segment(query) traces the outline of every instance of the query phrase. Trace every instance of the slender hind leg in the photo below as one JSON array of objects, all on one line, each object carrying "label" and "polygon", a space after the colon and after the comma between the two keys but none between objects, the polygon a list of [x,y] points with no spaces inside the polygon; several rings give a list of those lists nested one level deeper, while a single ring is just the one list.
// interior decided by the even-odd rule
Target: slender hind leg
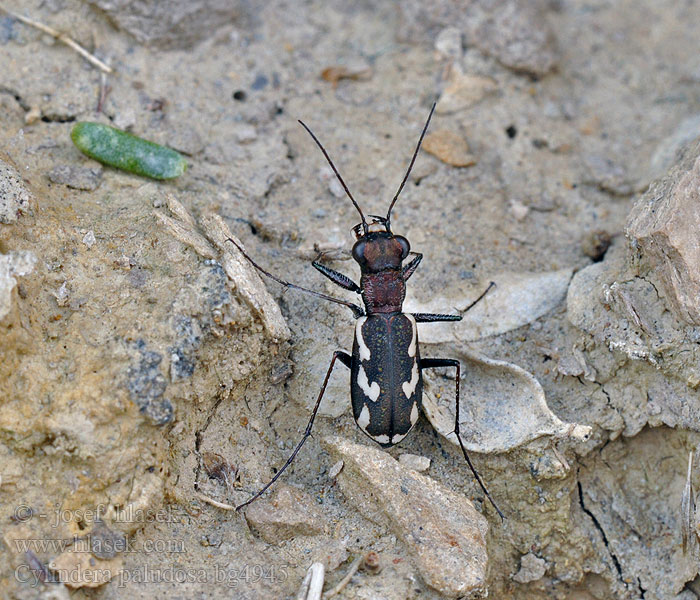
[{"label": "slender hind leg", "polygon": [[310,434],[318,410],[327,386],[328,382],[336,361],[338,359],[346,366],[350,369],[352,358],[346,353],[338,350],[334,353],[311,416],[303,437],[283,466],[266,485],[247,501],[237,506],[236,511],[250,504],[263,494],[267,489],[275,483],[275,482],[290,465]]},{"label": "slender hind leg", "polygon": [[490,495],[481,478],[472,463],[470,459],[460,435],[459,428],[460,385],[460,376],[461,370],[459,361],[454,359],[427,358],[429,359],[421,359],[420,364],[420,369],[443,367],[456,367],[456,385],[455,426],[454,433],[455,433],[464,457],[474,476],[483,491],[501,518],[505,519],[504,515]]}]

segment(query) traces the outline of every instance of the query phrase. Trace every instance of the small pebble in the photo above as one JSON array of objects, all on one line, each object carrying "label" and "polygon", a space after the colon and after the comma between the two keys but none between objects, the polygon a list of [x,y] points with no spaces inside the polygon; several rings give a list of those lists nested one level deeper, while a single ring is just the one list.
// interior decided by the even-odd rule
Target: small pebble
[{"label": "small pebble", "polygon": [[546,571],[546,564],[545,560],[536,556],[531,552],[521,557],[521,567],[517,574],[513,575],[513,580],[519,583],[527,583],[539,580],[543,577]]},{"label": "small pebble", "polygon": [[528,206],[524,204],[518,199],[511,199],[509,203],[510,207],[509,207],[512,214],[517,221],[523,221],[528,214],[530,210]]},{"label": "small pebble", "polygon": [[327,166],[319,168],[318,174],[319,180],[327,184],[330,191],[336,198],[342,198],[345,194],[344,190],[342,186],[331,169]]},{"label": "small pebble", "polygon": [[30,125],[36,123],[41,117],[41,110],[38,106],[34,106],[29,109],[25,115],[25,124]]},{"label": "small pebble", "polygon": [[61,307],[67,306],[70,293],[67,288],[65,280],[57,291],[53,293],[56,299],[57,305]]},{"label": "small pebble", "polygon": [[82,243],[86,245],[89,250],[96,242],[96,238],[94,232],[90,229],[85,235],[82,240]]},{"label": "small pebble", "polygon": [[399,456],[399,462],[404,466],[418,472],[426,471],[430,467],[431,459],[427,457],[406,453]]},{"label": "small pebble", "polygon": [[378,574],[381,570],[381,563],[379,555],[377,552],[371,551],[366,556],[363,563],[362,568],[366,571],[373,575]]},{"label": "small pebble", "polygon": [[342,470],[344,466],[344,462],[342,460],[338,460],[329,470],[328,475],[330,479],[335,479]]},{"label": "small pebble", "polygon": [[436,37],[434,45],[436,50],[445,57],[454,59],[462,57],[462,31],[456,27],[446,27],[440,31]]},{"label": "small pebble", "polygon": [[136,114],[133,108],[127,108],[122,111],[116,114],[114,121],[114,125],[118,128],[124,130],[129,130],[133,128],[136,123]]},{"label": "small pebble", "polygon": [[329,182],[329,189],[333,196],[337,198],[343,198],[345,194],[343,187],[337,179],[334,179]]},{"label": "small pebble", "polygon": [[591,232],[583,239],[581,247],[585,255],[597,262],[602,259],[610,246],[612,241],[612,237],[606,230],[596,230]]},{"label": "small pebble", "polygon": [[268,85],[269,81],[268,77],[263,74],[258,74],[255,79],[251,86],[252,89],[258,91],[264,89]]},{"label": "small pebble", "polygon": [[252,142],[256,140],[258,136],[257,131],[254,126],[247,124],[241,124],[236,127],[234,131],[234,135],[236,140],[238,144],[247,144]]}]

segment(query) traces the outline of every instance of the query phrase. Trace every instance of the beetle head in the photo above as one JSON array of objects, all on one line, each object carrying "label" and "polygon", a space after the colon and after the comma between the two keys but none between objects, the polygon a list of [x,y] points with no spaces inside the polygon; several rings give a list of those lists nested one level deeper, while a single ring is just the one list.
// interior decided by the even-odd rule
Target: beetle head
[{"label": "beetle head", "polygon": [[352,251],[353,258],[360,266],[363,271],[377,272],[389,269],[397,269],[401,267],[401,263],[408,255],[410,251],[410,244],[405,237],[391,233],[384,218],[372,216],[374,221],[368,226],[366,233],[362,222],[353,228],[357,240],[354,245]]}]

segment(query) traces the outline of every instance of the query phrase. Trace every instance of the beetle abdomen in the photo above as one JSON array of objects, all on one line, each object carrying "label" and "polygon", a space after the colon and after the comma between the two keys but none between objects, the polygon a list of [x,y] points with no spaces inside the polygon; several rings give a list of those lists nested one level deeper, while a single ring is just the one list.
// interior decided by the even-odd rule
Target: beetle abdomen
[{"label": "beetle abdomen", "polygon": [[386,447],[397,443],[403,439],[417,421],[422,399],[422,378],[419,366],[419,355],[416,322],[411,315],[400,313],[378,314],[362,317],[357,321],[352,355],[351,392],[354,417],[359,427],[373,440]]}]

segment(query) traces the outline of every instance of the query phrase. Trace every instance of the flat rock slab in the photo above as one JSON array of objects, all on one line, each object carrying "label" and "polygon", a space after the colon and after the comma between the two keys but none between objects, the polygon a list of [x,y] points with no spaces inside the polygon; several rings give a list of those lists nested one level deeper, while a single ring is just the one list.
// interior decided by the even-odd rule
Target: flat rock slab
[{"label": "flat rock slab", "polygon": [[22,179],[19,173],[13,166],[6,162],[0,160],[0,223],[9,224],[16,222],[19,215],[29,210],[30,203],[33,199],[31,192],[26,188]]},{"label": "flat rock slab", "polygon": [[74,189],[89,191],[94,191],[100,186],[103,170],[101,166],[91,167],[80,167],[66,164],[54,167],[48,174],[48,179],[54,183],[62,184]]},{"label": "flat rock slab", "polygon": [[386,523],[406,546],[421,576],[426,583],[447,597],[477,596],[486,593],[485,583],[488,558],[486,548],[487,521],[466,497],[445,488],[434,480],[405,467],[386,453],[376,448],[356,444],[338,437],[326,437],[322,443],[335,458],[343,459],[345,465],[337,479],[343,492],[351,504],[372,521]]},{"label": "flat rock slab", "polygon": [[700,325],[700,243],[697,238],[700,225],[700,142],[695,142],[687,151],[680,162],[663,178],[654,182],[633,208],[629,216],[626,234],[638,256],[640,274],[644,276],[651,273],[661,284],[672,309],[678,318],[692,325]]},{"label": "flat rock slab", "polygon": [[246,518],[250,526],[269,543],[277,543],[301,535],[315,535],[323,532],[328,526],[328,521],[319,510],[314,500],[306,493],[290,486],[280,485],[269,499],[261,499],[251,505],[246,512]]}]

